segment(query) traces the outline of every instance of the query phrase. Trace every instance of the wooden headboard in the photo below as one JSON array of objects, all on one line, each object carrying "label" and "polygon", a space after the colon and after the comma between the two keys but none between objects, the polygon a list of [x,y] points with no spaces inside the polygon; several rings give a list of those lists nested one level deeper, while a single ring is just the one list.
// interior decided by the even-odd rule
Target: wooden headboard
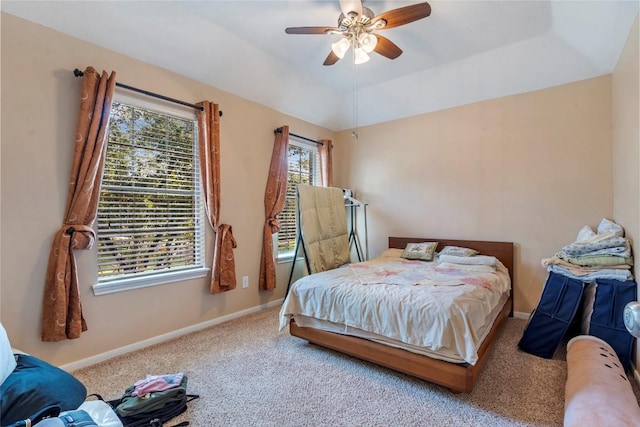
[{"label": "wooden headboard", "polygon": [[432,238],[410,237],[388,237],[389,248],[395,248],[404,249],[408,243],[432,242],[437,241],[438,245],[435,251],[439,251],[445,246],[455,246],[469,248],[477,250],[483,255],[493,256],[500,260],[508,270],[513,290],[514,278],[514,244],[510,242],[478,241],[464,240],[456,240]]}]

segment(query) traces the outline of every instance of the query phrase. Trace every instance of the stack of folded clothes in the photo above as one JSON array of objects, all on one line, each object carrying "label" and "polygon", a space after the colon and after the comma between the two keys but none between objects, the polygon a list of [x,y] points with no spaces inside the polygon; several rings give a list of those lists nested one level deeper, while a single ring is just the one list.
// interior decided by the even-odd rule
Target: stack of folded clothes
[{"label": "stack of folded clothes", "polygon": [[575,242],[565,246],[553,258],[542,259],[542,264],[548,271],[584,282],[591,282],[597,279],[611,279],[623,281],[633,280],[631,269],[633,262],[630,243],[624,236],[624,231],[621,226],[605,218],[600,223],[596,233],[588,226],[584,226],[579,232]]}]

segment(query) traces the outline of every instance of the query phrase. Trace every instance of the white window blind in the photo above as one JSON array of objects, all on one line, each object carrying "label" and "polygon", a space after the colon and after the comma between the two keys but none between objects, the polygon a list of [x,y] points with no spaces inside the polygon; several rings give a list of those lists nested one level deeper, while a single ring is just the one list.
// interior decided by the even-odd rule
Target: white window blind
[{"label": "white window blind", "polygon": [[111,114],[109,136],[97,217],[98,249],[98,284],[140,278],[146,278],[146,286],[164,282],[178,270],[203,269],[204,242],[203,229],[204,215],[197,154],[197,125],[195,120],[172,115],[162,112],[114,101]]},{"label": "white window blind", "polygon": [[278,258],[283,259],[293,256],[297,237],[297,226],[296,219],[297,215],[296,190],[296,184],[302,184],[319,185],[320,180],[319,169],[319,159],[317,147],[314,143],[307,143],[290,137],[288,151],[288,178],[285,204],[283,210],[278,216],[281,226],[277,239],[278,245]]}]

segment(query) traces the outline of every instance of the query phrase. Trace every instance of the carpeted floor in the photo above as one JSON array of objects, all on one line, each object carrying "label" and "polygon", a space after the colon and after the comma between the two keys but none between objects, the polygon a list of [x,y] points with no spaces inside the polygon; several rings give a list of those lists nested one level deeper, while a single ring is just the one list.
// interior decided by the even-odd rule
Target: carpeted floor
[{"label": "carpeted floor", "polygon": [[75,376],[85,384],[89,393],[98,393],[107,399],[119,398],[124,389],[147,374],[185,372],[189,377],[188,392],[199,394],[200,398],[190,403],[188,411],[167,425],[171,426],[187,419],[195,427],[232,426],[551,426],[562,426],[566,369],[563,349],[553,359],[547,360],[519,351],[517,345],[526,321],[509,318],[500,334],[492,355],[472,393],[456,395],[441,387],[321,348],[289,335],[287,331],[278,332],[278,306],[162,344],[135,352],[74,372]]}]

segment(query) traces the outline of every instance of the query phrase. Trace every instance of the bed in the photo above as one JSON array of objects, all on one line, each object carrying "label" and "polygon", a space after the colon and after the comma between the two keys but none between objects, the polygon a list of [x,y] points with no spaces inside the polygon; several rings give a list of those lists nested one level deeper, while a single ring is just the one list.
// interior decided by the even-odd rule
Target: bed
[{"label": "bed", "polygon": [[[500,242],[398,237],[389,237],[389,249],[374,260],[306,276],[296,282],[288,293],[280,313],[280,328],[289,327],[290,334],[315,344],[353,356],[448,388],[455,393],[470,393],[490,355],[492,346],[500,329],[513,310],[512,286],[514,261],[513,242]],[[438,286],[426,279],[418,286],[372,284],[365,281],[372,271],[386,268],[383,257],[389,257],[394,268],[408,261],[395,259],[408,244],[418,242],[438,242],[436,252],[447,246],[475,249],[482,255],[496,258],[502,264],[494,284],[490,286],[483,282],[465,282],[463,286]],[[436,313],[432,326],[423,321],[425,312],[436,310],[446,300],[456,301],[449,319],[443,319],[442,313]],[[402,303],[395,302],[397,309],[391,317],[384,307],[393,304],[385,299],[395,295]],[[464,326],[467,330],[455,332],[454,339],[448,334],[449,322]],[[402,335],[410,329],[420,332],[417,338]],[[439,303],[422,305],[421,298],[430,298]],[[381,323],[380,319],[384,319],[384,332],[378,333],[376,323]],[[362,324],[354,325],[350,321],[356,317],[365,319]],[[311,292],[319,298],[315,303],[306,299]],[[415,268],[415,262],[426,264],[438,264],[416,261],[407,263],[407,268]],[[360,298],[355,305],[347,295]],[[331,315],[323,315],[323,311],[332,311]],[[438,342],[438,338],[446,337],[445,342]],[[418,327],[427,327],[424,333]],[[356,312],[348,314],[356,306]],[[470,294],[462,293],[466,288]]]}]

